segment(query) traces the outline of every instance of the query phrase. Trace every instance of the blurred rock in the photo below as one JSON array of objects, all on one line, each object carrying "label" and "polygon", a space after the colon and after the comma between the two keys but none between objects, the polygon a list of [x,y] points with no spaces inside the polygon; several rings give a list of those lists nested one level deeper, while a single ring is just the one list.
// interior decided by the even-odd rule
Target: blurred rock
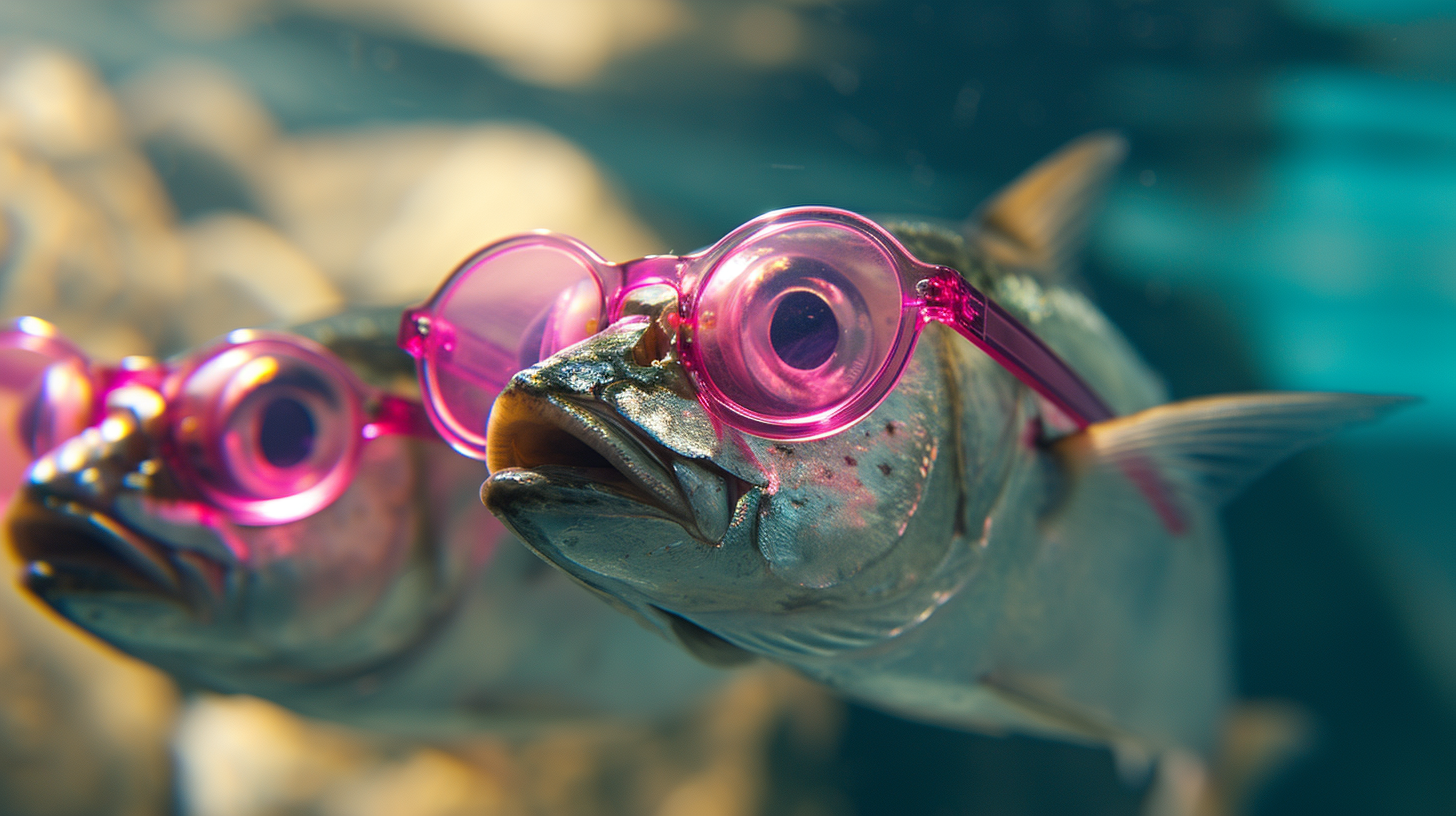
[{"label": "blurred rock", "polygon": [[[170,811],[172,779],[167,741],[176,707],[174,686],[163,674],[120,656],[58,620],[22,595],[13,579],[0,582],[0,801],[7,816],[153,816]],[[19,569],[7,550],[0,557],[0,567],[8,577]]]},{"label": "blurred rock", "polygon": [[311,260],[268,225],[256,219],[236,214],[218,213],[188,224],[183,233],[191,274],[185,297],[188,308],[179,311],[177,322],[185,346],[200,344],[234,327],[298,324],[343,310],[345,302],[336,288]]},{"label": "blurred rock", "polygon": [[421,126],[299,139],[278,147],[258,174],[262,196],[287,230],[322,261],[330,256],[345,260],[343,285],[356,303],[387,304],[423,299],[467,255],[491,240],[528,229],[547,227],[583,239],[608,258],[628,259],[661,250],[661,243],[623,209],[591,161],[572,145],[542,129],[526,126],[429,127]]},{"label": "blurred rock", "polygon": [[[420,745],[302,719],[253,698],[203,696],[189,704],[175,738],[184,798],[194,816],[368,816],[403,813],[421,816],[484,814],[657,814],[661,816],[746,816],[763,812],[772,773],[768,758],[770,744],[788,732],[797,745],[808,745],[827,756],[837,737],[841,706],[809,682],[774,669],[745,674],[699,710],[672,723],[571,728],[514,740],[487,737],[443,746]],[[817,779],[797,779],[791,783],[811,790]]]},{"label": "blurred rock", "polygon": [[82,63],[58,51],[33,46],[0,51],[0,209],[7,226],[0,238],[0,307],[6,314],[34,314],[51,320],[82,346],[98,354],[134,353],[151,349],[162,339],[162,317],[170,313],[181,291],[184,272],[183,250],[173,230],[171,210],[164,192],[148,164],[126,140],[115,105],[94,75]]},{"label": "blurred rock", "polygon": [[609,258],[627,259],[663,250],[662,242],[627,210],[592,161],[571,143],[537,126],[506,124],[439,124],[393,125],[274,138],[274,125],[240,85],[215,69],[199,70],[193,61],[162,66],[131,81],[122,96],[138,134],[150,143],[179,144],[245,184],[247,198],[333,280],[350,304],[391,305],[424,299],[456,264],[481,245],[514,232],[545,227],[581,238]]},{"label": "blurred rock", "polygon": [[687,15],[679,0],[500,0],[484,3],[473,0],[422,0],[404,5],[386,0],[294,0],[299,5],[310,10],[372,22],[391,29],[409,31],[426,40],[491,59],[507,72],[530,82],[555,86],[576,85],[591,79],[616,56],[635,51],[666,38],[685,23]]},{"label": "blurred rock", "polygon": [[[178,59],[138,75],[118,89],[118,97],[125,111],[128,128],[136,139],[175,138],[189,144],[203,146],[234,168],[241,168],[253,162],[277,140],[277,129],[268,112],[229,74],[209,62],[195,59]],[[192,4],[219,7],[224,3]]]}]

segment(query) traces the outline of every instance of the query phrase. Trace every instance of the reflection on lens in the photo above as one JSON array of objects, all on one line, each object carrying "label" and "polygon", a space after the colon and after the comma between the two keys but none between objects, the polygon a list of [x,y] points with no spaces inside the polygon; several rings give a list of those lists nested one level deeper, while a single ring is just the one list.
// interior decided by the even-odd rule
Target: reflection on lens
[{"label": "reflection on lens", "polygon": [[814,369],[828,360],[836,348],[839,332],[838,323],[829,304],[816,294],[806,291],[796,291],[788,294],[781,299],[775,310],[770,327],[769,338],[774,351],[785,364],[800,370]]},{"label": "reflection on lens", "polygon": [[272,400],[264,411],[259,433],[259,444],[264,457],[273,467],[288,468],[306,460],[313,451],[315,438],[314,422],[308,409],[297,400],[285,397]]}]

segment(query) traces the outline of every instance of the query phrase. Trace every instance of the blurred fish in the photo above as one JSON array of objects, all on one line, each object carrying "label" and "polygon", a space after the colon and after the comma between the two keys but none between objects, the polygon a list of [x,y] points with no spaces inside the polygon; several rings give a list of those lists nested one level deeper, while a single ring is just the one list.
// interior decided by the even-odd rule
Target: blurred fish
[{"label": "blurred fish", "polygon": [[[274,347],[228,369],[229,356],[278,334],[245,332],[161,366],[135,357],[110,370],[70,357],[48,368],[21,429],[44,454],[32,465],[9,513],[8,528],[30,592],[68,619],[124,651],[165,669],[186,686],[259,695],[304,713],[384,730],[434,736],[592,718],[657,716],[681,710],[715,686],[724,673],[700,664],[604,606],[512,540],[475,498],[478,467],[434,438],[414,438],[396,414],[419,406],[393,393],[409,386],[412,362],[392,344],[399,310],[360,310],[301,327],[295,354]],[[237,499],[288,484],[340,439],[339,395],[324,388],[331,353],[353,367],[370,421],[362,430],[353,477],[325,507],[296,509]],[[109,380],[103,406],[68,396]],[[194,441],[187,435],[199,424],[218,438]],[[67,399],[91,410],[67,416]]]},{"label": "blurred fish", "polygon": [[1027,171],[959,229],[906,219],[881,220],[918,260],[953,268],[1027,326],[1090,384],[1118,416],[1076,431],[1063,415],[992,359],[940,324],[929,324],[899,384],[870,415],[839,433],[808,441],[777,441],[744,434],[715,420],[679,359],[678,299],[657,292],[640,296],[618,323],[516,375],[494,404],[488,431],[490,477],[481,490],[486,505],[537,552],[695,654],[719,663],[762,654],[875,705],[921,720],[988,732],[1020,731],[1112,745],[1128,756],[1186,758],[1184,778],[1198,778],[1218,744],[1231,686],[1226,566],[1216,507],[1273,462],[1346,426],[1375,418],[1402,401],[1398,398],[1292,393],[1229,395],[1169,404],[1159,379],[1091,302],[1068,282],[1094,203],[1125,150],[1119,137],[1093,134]]}]

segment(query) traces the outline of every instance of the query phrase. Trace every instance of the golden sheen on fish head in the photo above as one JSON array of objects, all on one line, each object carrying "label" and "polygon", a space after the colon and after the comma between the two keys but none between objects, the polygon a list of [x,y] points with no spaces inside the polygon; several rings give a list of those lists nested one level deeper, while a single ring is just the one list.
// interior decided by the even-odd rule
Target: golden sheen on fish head
[{"label": "golden sheen on fish head", "polygon": [[8,527],[12,547],[25,565],[25,587],[60,614],[117,647],[205,687],[266,695],[364,672],[411,648],[458,600],[462,589],[506,532],[480,506],[471,486],[480,470],[441,443],[385,434],[362,443],[355,478],[336,500],[312,514],[284,524],[243,524],[195,495],[170,466],[167,409],[157,391],[130,385],[110,394],[104,420],[39,457],[30,468],[10,508]]},{"label": "golden sheen on fish head", "polygon": [[[676,313],[676,294],[664,286],[636,292],[619,323],[515,376],[493,408],[488,434],[491,476],[482,489],[484,502],[536,551],[587,584],[626,604],[641,617],[698,651],[708,619],[715,634],[741,645],[768,631],[788,632],[785,611],[808,628],[801,638],[879,639],[935,605],[935,595],[966,576],[939,570],[955,541],[969,528],[979,534],[978,509],[964,498],[961,470],[969,460],[988,470],[1005,454],[1006,429],[1019,412],[1015,380],[992,366],[969,365],[949,332],[929,326],[897,387],[866,419],[835,435],[807,441],[777,441],[751,436],[716,422],[701,406],[676,354],[668,316]],[[873,608],[875,616],[842,616],[838,633],[827,635],[825,621],[846,608]]]}]

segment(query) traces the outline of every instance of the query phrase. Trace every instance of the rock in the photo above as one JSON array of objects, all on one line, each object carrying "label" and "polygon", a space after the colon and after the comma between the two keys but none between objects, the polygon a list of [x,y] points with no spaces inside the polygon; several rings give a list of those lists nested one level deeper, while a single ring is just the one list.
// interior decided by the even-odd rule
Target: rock
[{"label": "rock", "polygon": [[216,69],[202,70],[188,62],[161,67],[129,83],[122,97],[137,131],[150,141],[180,145],[238,179],[259,212],[327,274],[351,305],[391,305],[423,300],[455,265],[484,243],[525,229],[548,228],[583,239],[608,258],[626,259],[664,250],[661,241],[629,212],[590,158],[569,142],[543,128],[518,124],[399,124],[275,137],[276,129],[242,86]]},{"label": "rock", "polygon": [[[5,580],[0,587],[0,789],[5,813],[11,816],[156,816],[171,798],[172,779],[168,741],[176,707],[175,687],[162,673],[121,656],[61,622],[21,593],[15,580]],[[0,557],[0,569],[13,576],[19,568],[7,550]]]},{"label": "rock", "polygon": [[188,306],[178,312],[178,329],[186,346],[197,345],[236,327],[298,324],[337,313],[345,307],[343,296],[315,264],[269,225],[249,216],[220,212],[188,224],[183,232],[189,267],[189,283],[183,300]]},{"label": "rock", "polygon": [[165,316],[171,314],[183,287],[184,259],[167,196],[147,162],[127,141],[115,106],[106,90],[84,64],[60,52],[35,46],[0,51],[0,210],[7,227],[0,239],[3,268],[0,308],[8,315],[33,314],[49,319],[87,350],[106,357],[150,351],[164,340]]},{"label": "rock", "polygon": [[[696,711],[667,723],[564,728],[544,734],[511,738],[485,736],[448,744],[430,745],[369,734],[301,718],[254,698],[203,695],[189,703],[176,735],[182,796],[193,816],[324,816],[328,814],[440,816],[467,814],[660,814],[666,816],[747,816],[763,812],[771,787],[770,745],[788,735],[796,746],[827,755],[837,736],[841,709],[824,691],[785,671],[769,669],[746,673]],[[793,781],[811,791],[816,779]]]}]

